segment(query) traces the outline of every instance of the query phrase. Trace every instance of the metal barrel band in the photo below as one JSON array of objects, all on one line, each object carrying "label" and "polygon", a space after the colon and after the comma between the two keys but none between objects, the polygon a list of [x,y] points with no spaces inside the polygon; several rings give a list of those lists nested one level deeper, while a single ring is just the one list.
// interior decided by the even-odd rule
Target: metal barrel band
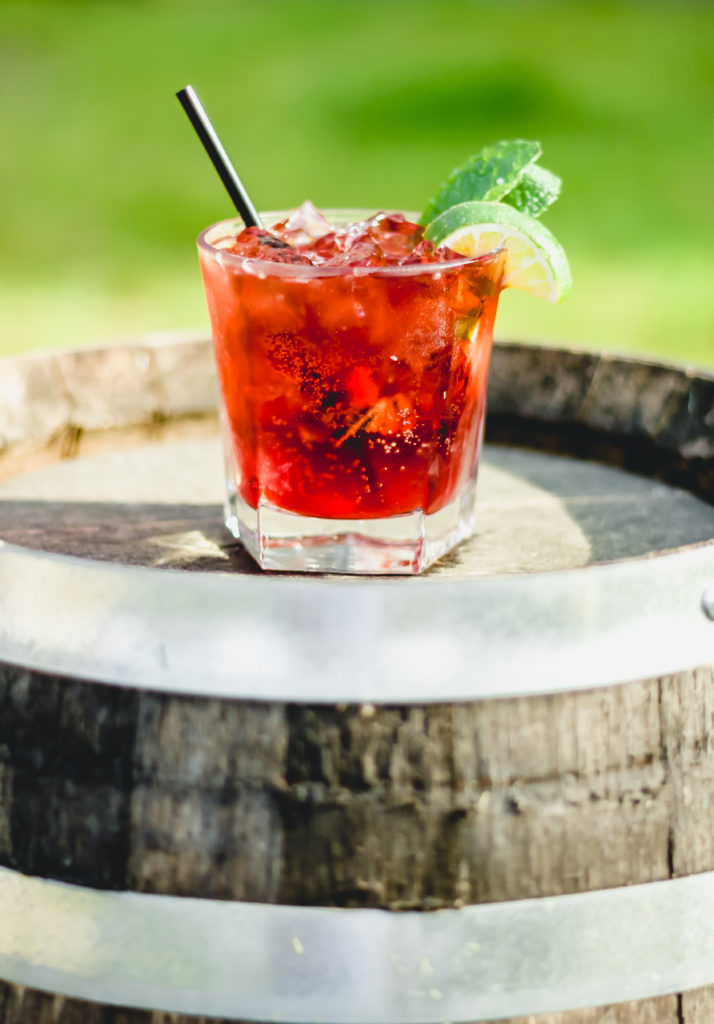
[{"label": "metal barrel band", "polygon": [[458,701],[589,689],[686,670],[714,662],[714,627],[701,597],[714,577],[714,545],[704,545],[663,555],[558,572],[480,578],[472,581],[402,580],[298,580],[154,571],[32,551],[0,542],[0,662],[64,676],[171,693],[267,701],[395,704]]},{"label": "metal barrel band", "polygon": [[714,983],[714,872],[628,887],[468,907],[431,913],[268,905],[95,890],[26,876],[0,867],[0,977],[8,982],[106,1004],[245,1020],[286,1021],[295,1024],[429,1024],[484,1020],[581,1008],[659,996]]}]

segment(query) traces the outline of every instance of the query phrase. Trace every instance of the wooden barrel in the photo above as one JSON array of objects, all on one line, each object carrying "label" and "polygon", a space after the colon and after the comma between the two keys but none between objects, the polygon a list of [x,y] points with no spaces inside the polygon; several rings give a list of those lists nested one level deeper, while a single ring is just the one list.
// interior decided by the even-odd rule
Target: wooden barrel
[{"label": "wooden barrel", "polygon": [[513,1024],[709,1024],[714,1017],[714,519],[714,380],[685,370],[607,356],[520,345],[497,346],[490,381],[488,435],[479,485],[479,533],[422,577],[410,579],[309,578],[259,573],[221,525],[222,472],[210,348],[206,338],[170,336],[112,349],[9,358],[0,367],[0,1024],[180,1024],[234,1020],[406,1024],[506,1019]]}]

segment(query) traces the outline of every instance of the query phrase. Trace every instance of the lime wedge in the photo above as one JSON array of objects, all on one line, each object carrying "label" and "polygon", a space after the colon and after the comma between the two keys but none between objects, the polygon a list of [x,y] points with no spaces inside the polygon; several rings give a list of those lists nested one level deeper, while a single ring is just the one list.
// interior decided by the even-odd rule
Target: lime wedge
[{"label": "lime wedge", "polygon": [[501,248],[506,249],[507,255],[502,287],[518,288],[532,295],[554,302],[560,301],[570,289],[571,277],[568,262],[563,249],[548,229],[532,217],[504,203],[482,201],[461,203],[448,209],[429,224],[425,231],[425,237],[438,245],[444,245],[463,255],[476,256]]}]

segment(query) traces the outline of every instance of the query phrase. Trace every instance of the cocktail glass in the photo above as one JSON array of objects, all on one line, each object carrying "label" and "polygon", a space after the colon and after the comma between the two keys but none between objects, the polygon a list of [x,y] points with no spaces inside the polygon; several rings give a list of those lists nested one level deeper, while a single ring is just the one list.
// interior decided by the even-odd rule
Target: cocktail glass
[{"label": "cocktail glass", "polygon": [[[483,428],[493,328],[503,274],[503,251],[447,262],[381,266],[305,266],[246,258],[225,251],[243,224],[236,219],[211,226],[199,236],[198,247],[211,324],[219,382],[227,480],[226,524],[263,569],[347,573],[419,573],[473,532],[476,478]],[[324,215],[336,226],[367,219],[366,210],[329,210]],[[287,214],[264,214],[266,225],[283,219]]]}]

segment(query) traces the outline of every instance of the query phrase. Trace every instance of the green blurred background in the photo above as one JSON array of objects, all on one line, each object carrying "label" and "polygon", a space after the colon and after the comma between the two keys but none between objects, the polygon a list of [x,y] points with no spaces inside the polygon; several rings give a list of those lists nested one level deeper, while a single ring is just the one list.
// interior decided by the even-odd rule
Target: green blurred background
[{"label": "green blurred background", "polygon": [[316,204],[419,209],[450,169],[486,143],[508,137],[536,138],[544,144],[543,164],[564,177],[563,196],[544,218],[570,254],[575,285],[569,299],[556,307],[510,291],[503,297],[497,334],[505,338],[550,340],[714,365],[713,47],[714,3],[679,0],[606,3],[549,0],[130,0],[0,1],[2,267],[0,353],[111,341],[155,330],[203,326],[207,323],[194,246],[200,228],[231,213],[229,203],[173,94],[188,82],[194,84],[259,208],[293,207],[308,197]]}]

